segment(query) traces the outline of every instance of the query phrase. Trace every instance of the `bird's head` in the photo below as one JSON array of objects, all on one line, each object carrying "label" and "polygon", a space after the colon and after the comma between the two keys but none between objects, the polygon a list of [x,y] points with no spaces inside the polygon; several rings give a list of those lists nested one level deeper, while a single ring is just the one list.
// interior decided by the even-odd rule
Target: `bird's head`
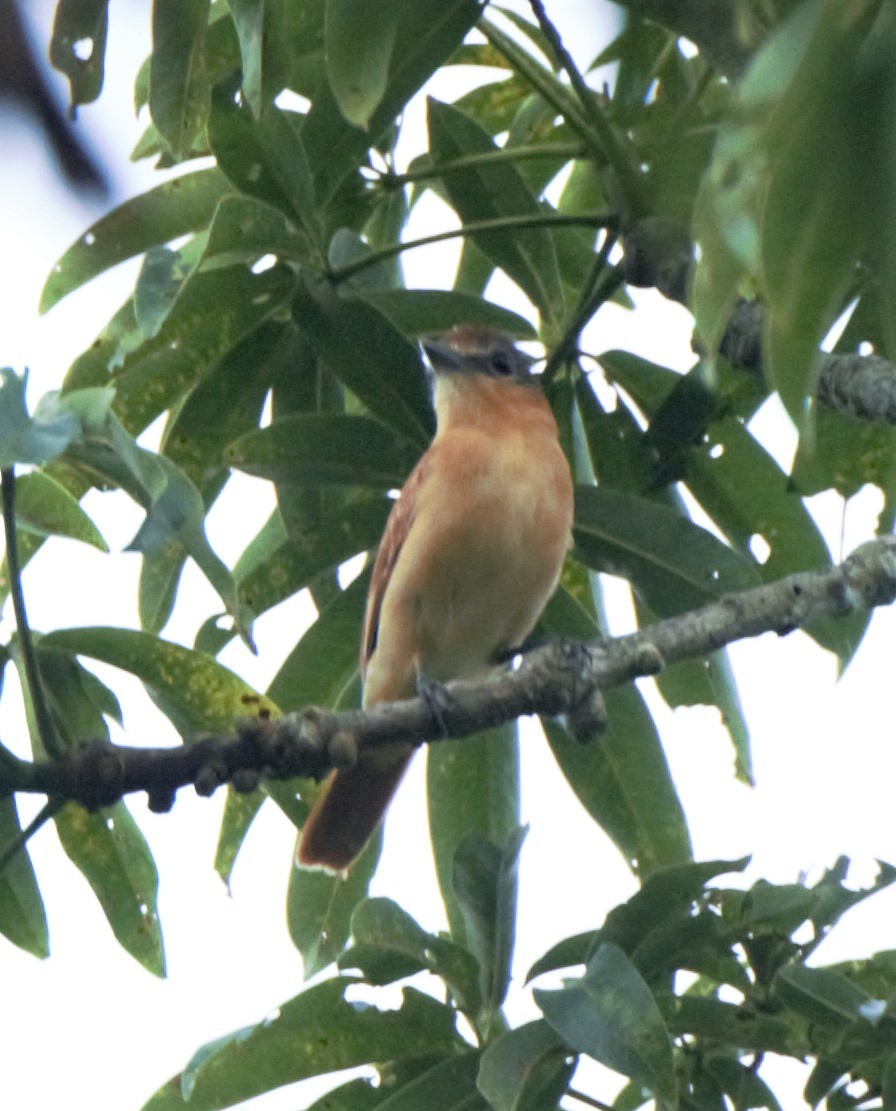
[{"label": "bird's head", "polygon": [[504,333],[495,329],[477,325],[458,325],[436,338],[422,340],[422,346],[430,367],[436,379],[445,376],[483,376],[518,384],[532,382],[531,358],[516,348],[510,338]]},{"label": "bird's head", "polygon": [[549,408],[540,389],[538,376],[532,373],[532,359],[517,348],[506,334],[495,329],[473,325],[458,325],[437,338],[425,339],[422,346],[433,375],[435,408],[439,430],[458,424],[488,424],[495,429],[517,423],[527,425],[532,421],[553,423]]}]

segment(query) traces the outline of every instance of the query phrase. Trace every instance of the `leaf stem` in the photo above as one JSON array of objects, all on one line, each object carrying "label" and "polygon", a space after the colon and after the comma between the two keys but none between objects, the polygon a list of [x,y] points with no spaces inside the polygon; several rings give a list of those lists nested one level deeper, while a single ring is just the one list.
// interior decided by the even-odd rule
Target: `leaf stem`
[{"label": "leaf stem", "polygon": [[28,622],[21,582],[21,567],[19,557],[15,517],[15,473],[11,468],[0,471],[0,486],[10,592],[14,612],[26,682],[33,709],[38,735],[42,746],[50,756],[59,757],[63,752],[50,716],[37,662],[31,630]]},{"label": "leaf stem", "polygon": [[49,799],[31,822],[12,839],[0,852],[0,876],[31,837],[49,820],[55,816],[65,803],[63,799]]},{"label": "leaf stem", "polygon": [[396,188],[415,181],[433,179],[480,166],[557,157],[572,159],[584,156],[587,148],[581,143],[570,142],[550,144],[529,144],[516,147],[504,146],[497,150],[468,155],[436,165],[426,165],[400,173],[387,172],[380,174],[379,181],[386,188]]},{"label": "leaf stem", "polygon": [[608,163],[614,170],[626,202],[627,218],[634,219],[643,214],[648,208],[643,182],[635,163],[620,143],[610,124],[594,105],[587,115],[579,106],[578,99],[571,96],[549,71],[487,19],[483,17],[477,26],[488,40],[533,87],[561,114],[587,145],[599,163]]},{"label": "leaf stem", "polygon": [[568,1086],[566,1094],[570,1097],[600,1111],[613,1111],[612,1106],[575,1088]]},{"label": "leaf stem", "polygon": [[544,374],[548,382],[552,379],[557,369],[572,353],[582,331],[597,310],[623,282],[622,270],[617,266],[607,269],[608,258],[617,240],[615,232],[609,229],[600,250],[596,256],[587,279],[582,287],[582,293],[577,307],[560,343],[553,350],[544,368]]},{"label": "leaf stem", "polygon": [[346,265],[330,271],[330,279],[337,283],[344,281],[357,273],[406,251],[455,238],[473,236],[480,233],[536,227],[574,226],[613,227],[619,220],[615,213],[601,212],[585,212],[576,214],[546,213],[522,214],[468,223],[462,227],[404,242],[393,244],[373,252]]}]

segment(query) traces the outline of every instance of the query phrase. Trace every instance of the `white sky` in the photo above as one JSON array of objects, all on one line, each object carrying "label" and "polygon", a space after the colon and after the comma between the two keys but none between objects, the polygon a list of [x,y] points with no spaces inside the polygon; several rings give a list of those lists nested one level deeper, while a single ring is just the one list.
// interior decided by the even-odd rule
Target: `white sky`
[{"label": "white sky", "polygon": [[[118,948],[86,884],[64,857],[50,829],[33,838],[32,850],[51,922],[52,958],[40,963],[0,938],[0,966],[6,1004],[0,1011],[4,1098],[11,1109],[39,1109],[81,1103],[95,1111],[135,1111],[205,1041],[257,1020],[301,989],[301,964],[284,927],[284,897],[293,848],[293,831],[273,806],[267,807],[240,856],[230,898],[211,868],[222,800],[200,801],[184,791],[171,815],[152,816],[138,798],[131,805],[157,858],[161,876],[160,907],[166,937],[169,979],[157,982]],[[757,789],[750,791],[733,781],[731,749],[714,710],[665,711],[647,683],[700,859],[755,854],[750,876],[786,881],[829,864],[843,851],[868,869],[874,856],[896,861],[891,785],[896,779],[889,696],[894,614],[878,615],[853,666],[838,685],[833,661],[799,634],[783,640],[770,636],[734,647],[732,654],[753,739]],[[131,286],[136,270],[127,264],[68,298],[41,321],[34,311],[45,276],[65,247],[101,213],[60,188],[56,167],[35,135],[5,111],[0,117],[4,172],[0,180],[0,321],[0,365],[31,366],[32,399],[58,385],[68,364],[92,339]],[[634,883],[617,854],[576,803],[538,735],[528,739],[524,764],[524,819],[533,826],[523,852],[517,970],[521,974],[554,940],[599,924],[607,910],[634,891]],[[26,597],[35,628],[105,623],[135,627],[136,555],[105,557],[82,545],[60,541],[49,544],[25,574]],[[139,131],[131,111],[130,82],[146,51],[149,4],[120,0],[111,7],[107,87],[99,106],[82,109],[82,118],[101,144],[121,199],[155,183],[148,165],[132,166],[123,160]],[[376,892],[393,896],[431,930],[443,924],[428,854],[422,800],[422,760],[417,761],[392,810]],[[647,294],[636,314],[608,308],[587,336],[593,351],[623,346],[669,365],[689,366],[689,319],[684,311]],[[210,520],[211,542],[231,561],[272,504],[266,486],[241,477]],[[893,946],[896,896],[884,893],[854,912],[821,950],[826,959],[839,959]],[[257,623],[258,659],[236,649],[225,661],[260,687],[274,674],[294,638],[302,607],[293,600]],[[128,742],[158,743],[174,735],[134,681],[104,668],[124,700]],[[581,64],[595,55],[602,35],[591,0],[566,0],[550,6]],[[141,514],[122,497],[94,494],[87,500],[114,553],[136,532]],[[185,605],[165,634],[186,642],[216,602],[200,576],[185,578]],[[451,247],[407,259],[408,284],[435,287],[451,272]],[[873,496],[856,500],[846,515],[844,553],[871,534],[877,504]],[[771,405],[762,414],[763,437],[779,458],[789,459],[794,443],[785,419]],[[23,750],[24,726],[14,707],[15,679],[8,675],[0,726],[4,742]],[[831,549],[839,553],[843,506],[833,496],[814,501]],[[303,1085],[251,1103],[260,1111],[292,1110],[312,1100],[312,1090]],[[518,993],[513,1018],[521,1021],[536,1014],[527,993]],[[39,24],[49,27],[53,5],[46,0],[30,5]],[[509,283],[496,283],[491,295],[501,297]],[[624,597],[614,609],[625,621]],[[434,206],[420,218],[438,220]]]}]

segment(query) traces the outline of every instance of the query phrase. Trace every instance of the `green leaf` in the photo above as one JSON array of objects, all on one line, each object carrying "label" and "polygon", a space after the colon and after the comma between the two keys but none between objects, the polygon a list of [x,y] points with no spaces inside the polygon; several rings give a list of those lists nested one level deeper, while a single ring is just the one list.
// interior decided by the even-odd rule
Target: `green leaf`
[{"label": "green leaf", "polygon": [[454,290],[398,289],[365,289],[357,295],[386,316],[399,331],[409,336],[422,336],[445,331],[458,324],[475,324],[496,328],[513,336],[528,339],[536,338],[536,331],[525,318],[501,306],[472,295]]},{"label": "green leaf", "polygon": [[369,582],[368,569],[329,602],[286,659],[269,687],[269,696],[288,711],[312,704],[333,709],[338,707],[350,693],[356,694],[358,674],[358,647]]},{"label": "green leaf", "polygon": [[388,84],[390,63],[401,13],[396,5],[370,5],[363,0],[327,0],[325,26],[325,53],[329,83],[342,114],[349,123],[360,128],[366,128],[371,117],[382,100]]},{"label": "green leaf", "polygon": [[[332,1090],[308,1107],[307,1111],[414,1111],[421,1107],[441,1108],[440,1099],[454,1100],[455,1091],[463,1101],[470,1094],[465,1091],[469,1073],[471,1086],[475,1087],[475,1067],[479,1058],[475,1052],[471,1054],[456,1054],[445,1059],[430,1057],[403,1059],[381,1066],[371,1080],[357,1079]],[[478,1104],[470,1104],[470,1111],[479,1111]],[[453,1103],[448,1104],[449,1111],[453,1111]]]},{"label": "green leaf", "polygon": [[[0,872],[0,933],[14,944],[37,957],[44,958],[49,955],[48,927],[43,902],[27,847],[23,846]],[[0,853],[21,835],[21,828],[14,799],[9,796],[0,799]]]},{"label": "green leaf", "polygon": [[469,949],[478,961],[480,970],[480,987],[486,1027],[502,1006],[509,986],[516,929],[516,905],[519,855],[528,827],[513,830],[503,848],[471,832],[459,844],[455,853],[452,878],[455,896],[462,915]]},{"label": "green leaf", "polygon": [[[165,975],[163,944],[157,909],[158,874],[150,851],[141,831],[123,802],[92,814],[78,806],[65,806],[53,817],[63,849],[89,883],[118,941],[126,951],[155,975]],[[69,653],[42,636],[38,646],[38,667],[57,734],[71,747],[109,738],[104,714],[120,717],[117,701],[108,689]],[[39,739],[32,740],[36,754],[42,754]]]},{"label": "green leaf", "polygon": [[437,1001],[407,987],[400,1009],[380,1012],[376,1007],[346,1001],[344,992],[358,981],[343,977],[335,977],[309,989],[280,1006],[275,1017],[226,1037],[201,1050],[181,1076],[173,1078],[150,1099],[142,1111],[215,1111],[302,1079],[362,1065],[437,1053],[442,1055],[457,1052],[463,1045],[454,1030],[454,1012]]},{"label": "green leaf", "polygon": [[478,1050],[469,1049],[439,1062],[398,1088],[386,1088],[381,1106],[384,1111],[489,1111],[489,1107],[477,1091],[476,1080],[480,1059]]},{"label": "green leaf", "polygon": [[58,535],[87,543],[105,552],[109,550],[97,527],[66,488],[49,475],[39,470],[18,476],[16,483],[16,522],[18,527],[40,536]]},{"label": "green leaf", "polygon": [[42,464],[56,458],[78,436],[80,429],[78,420],[64,405],[60,405],[57,394],[47,394],[39,402],[32,417],[28,415],[25,405],[25,390],[27,378],[16,375],[12,368],[0,368],[0,469],[10,470],[18,463]]},{"label": "green leaf", "polygon": [[374,547],[382,535],[388,515],[394,503],[388,498],[377,497],[353,502],[328,514],[318,530],[309,529],[294,541],[288,539],[279,514],[275,517],[275,528],[266,528],[269,537],[264,547],[259,547],[254,554],[248,548],[234,570],[243,604],[256,616],[309,584],[319,574],[337,567],[356,554]]},{"label": "green leaf", "polygon": [[[686,480],[688,487],[709,515],[737,549],[747,556],[760,538],[768,546],[767,558],[757,558],[762,582],[773,582],[795,572],[828,566],[831,562],[827,545],[790,478],[738,420],[727,418],[710,424],[706,442],[688,453]],[[844,658],[850,656],[866,624],[865,614],[852,619],[819,622],[809,631],[820,644]],[[745,474],[751,475],[748,484],[742,480]]]},{"label": "green leaf", "polygon": [[328,84],[321,83],[314,88],[313,103],[303,123],[302,133],[320,205],[328,205],[348,175],[365,161],[370,147],[379,143],[389,131],[409,100],[459,45],[482,14],[477,0],[400,0],[401,14],[391,55],[388,81],[382,100],[369,120],[366,132],[349,124],[343,116]]},{"label": "green leaf", "polygon": [[97,659],[136,675],[183,736],[200,730],[224,732],[232,728],[236,719],[252,712],[277,713],[277,708],[267,697],[261,696],[233,673],[212,658],[144,632],[115,628],[90,627],[58,630],[43,636],[42,645]]},{"label": "green leaf", "polygon": [[[363,574],[327,605],[287,658],[269,688],[270,697],[284,699],[284,709],[288,710],[310,704],[333,708],[357,702],[358,640],[370,575]],[[350,932],[351,915],[358,902],[365,896],[381,850],[381,836],[379,832],[370,841],[361,856],[347,872],[336,875],[294,868],[290,880],[287,913],[290,935],[303,957],[306,978],[333,961],[344,948]]]},{"label": "green leaf", "polygon": [[753,1069],[733,1057],[712,1056],[707,1059],[705,1069],[719,1083],[723,1091],[730,1097],[736,1109],[766,1109],[766,1111],[782,1111],[780,1104],[769,1087]]},{"label": "green leaf", "polygon": [[236,103],[226,87],[215,89],[209,127],[209,141],[222,171],[239,191],[274,207],[304,231],[311,243],[318,243],[319,232],[315,210],[314,189],[301,139],[288,114],[270,105],[261,120],[256,120],[249,109]]},{"label": "green leaf", "polygon": [[428,933],[392,900],[383,898],[369,898],[361,901],[354,910],[351,923],[352,945],[339,960],[340,970],[358,969],[369,983],[383,985],[424,970],[442,978],[458,1008],[474,1019],[480,1010],[479,970],[476,960],[467,950],[445,938]]},{"label": "green leaf", "polygon": [[758,584],[759,577],[752,564],[676,511],[648,499],[635,497],[620,492],[580,486],[576,491],[576,514],[573,532],[577,555],[591,568],[628,578],[634,589],[662,617],[696,608],[728,592],[735,592]]},{"label": "green leaf", "polygon": [[[597,741],[585,744],[573,740],[556,720],[541,718],[541,723],[558,764],[581,803],[615,843],[631,867],[644,876],[662,866],[690,861],[691,849],[686,821],[653,720],[638,689],[631,686],[605,692],[608,725]],[[561,586],[547,606],[539,627],[546,633],[592,640],[601,633],[592,615]]]},{"label": "green leaf", "polygon": [[556,722],[541,719],[552,750],[563,773],[582,805],[613,841],[630,867],[643,876],[663,865],[679,863],[690,858],[691,850],[686,821],[655,727],[639,692],[632,687],[606,692],[608,726],[596,741],[586,744],[573,740]]},{"label": "green leaf", "polygon": [[216,169],[205,169],[176,178],[125,202],[96,223],[63,254],[48,277],[40,298],[40,312],[44,313],[69,293],[118,263],[144,252],[154,245],[165,243],[203,227],[208,223],[228,185],[226,178]]},{"label": "green leaf", "polygon": [[677,1108],[677,1087],[671,1041],[656,1002],[646,984],[620,948],[605,942],[590,960],[585,973],[579,980],[567,981],[562,989],[555,991],[535,989],[533,994],[547,1021],[565,1042],[578,1052],[587,1054],[602,1064],[641,1083],[651,1091],[660,1103]]},{"label": "green leaf", "polygon": [[228,787],[227,796],[215,853],[214,868],[229,890],[232,873],[239,852],[252,823],[257,816],[265,800],[265,793],[259,790],[248,793],[239,793]]},{"label": "green leaf", "polygon": [[544,1020],[536,1020],[502,1034],[483,1051],[477,1085],[494,1111],[552,1111],[566,1091],[576,1062],[569,1049]]},{"label": "green leaf", "polygon": [[774,982],[775,995],[784,1005],[808,1018],[811,1022],[826,1026],[870,1021],[871,1012],[867,1008],[873,1001],[869,995],[841,973],[828,968],[810,968],[800,964],[790,964],[778,970]]},{"label": "green leaf", "polygon": [[498,845],[506,845],[511,835],[519,826],[519,749],[516,723],[509,723],[480,734],[474,739],[447,741],[427,746],[427,796],[430,831],[439,889],[446,909],[451,937],[459,944],[469,947],[465,919],[455,894],[453,878],[455,852],[466,836],[472,834]]},{"label": "green leaf", "polygon": [[105,52],[108,23],[108,0],[60,0],[56,8],[49,54],[52,65],[68,77],[70,84],[70,106],[73,112],[79,105],[95,101],[102,90]]},{"label": "green leaf", "polygon": [[93,815],[77,806],[66,807],[55,818],[56,829],[65,852],[89,882],[119,943],[149,971],[159,976],[165,976],[165,962],[157,910],[158,877],[154,861],[144,837],[124,803],[119,803]]},{"label": "green leaf", "polygon": [[153,45],[150,73],[149,104],[152,120],[176,161],[188,156],[195,138],[205,127],[209,110],[209,81],[205,66],[205,38],[211,0],[154,0],[152,17]]},{"label": "green leaf", "polygon": [[356,907],[367,895],[369,884],[378,864],[382,846],[382,831],[377,831],[367,844],[360,856],[347,871],[335,874],[292,867],[287,898],[287,921],[290,937],[302,956],[305,979],[310,978],[336,960],[343,951],[350,935],[352,915]]},{"label": "green leaf", "polygon": [[260,421],[265,399],[277,375],[285,370],[292,347],[291,326],[268,319],[235,344],[192,389],[166,427],[162,450],[207,496],[227,477],[227,467],[223,457],[227,443],[255,428]]},{"label": "green leaf", "polygon": [[331,286],[323,285],[313,288],[300,281],[293,302],[293,315],[297,326],[327,366],[363,403],[371,414],[421,446],[428,443],[435,431],[429,389],[418,350],[376,309],[361,299],[339,297]]},{"label": "green leaf", "polygon": [[242,63],[242,89],[248,103],[257,118],[261,118],[264,110],[289,81],[292,62],[288,32],[287,8],[284,0],[230,0],[229,7],[239,40]]},{"label": "green leaf", "polygon": [[[476,233],[476,245],[518,284],[549,322],[560,320],[563,312],[563,293],[552,235],[546,228],[535,228]],[[536,215],[542,210],[512,163],[499,162],[449,174],[442,180],[445,190],[463,223],[527,214]],[[474,122],[450,106],[431,99],[427,102],[431,148],[437,163],[453,161],[464,156],[494,152],[498,149],[487,134]]]},{"label": "green leaf", "polygon": [[229,465],[257,476],[284,483],[358,485],[389,489],[401,487],[419,452],[377,421],[366,417],[323,414],[299,414],[278,420],[267,428],[245,434],[225,449],[224,458]]}]

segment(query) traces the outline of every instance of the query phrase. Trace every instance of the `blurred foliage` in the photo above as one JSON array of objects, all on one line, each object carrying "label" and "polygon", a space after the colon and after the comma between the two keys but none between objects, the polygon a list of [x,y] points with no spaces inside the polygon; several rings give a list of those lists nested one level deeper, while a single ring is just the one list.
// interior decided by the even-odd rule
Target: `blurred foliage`
[{"label": "blurred foliage", "polygon": [[[349,558],[375,549],[391,500],[433,431],[418,337],[472,320],[544,342],[550,354],[545,382],[578,483],[574,550],[541,624],[544,633],[601,636],[600,573],[627,578],[642,622],[831,560],[802,495],[877,483],[892,506],[896,492],[891,433],[812,408],[822,341],[847,306],[855,309],[840,348],[872,347],[895,360],[896,8],[887,0],[722,0],[708,18],[702,1],[622,2],[618,31],[584,73],[574,70],[562,41],[539,17],[463,0],[154,0],[152,54],[135,78],[135,102],[148,121],[132,157],[182,172],[108,213],[66,251],[45,283],[44,311],[123,259],[143,256],[136,287],[86,351],[74,358],[60,391],[27,413],[22,381],[6,370],[0,384],[1,467],[26,464],[16,515],[23,563],[54,535],[106,547],[79,501],[91,487],[123,489],[147,514],[131,548],[141,554],[140,629],[70,629],[41,637],[28,709],[36,755],[45,749],[40,720],[50,720],[61,748],[104,737],[118,700],[80,661],[102,659],[137,676],[183,736],[227,727],[239,713],[350,705],[358,696],[356,650],[366,580],[341,588],[335,572]],[[769,1053],[813,1062],[804,1098],[831,1111],[896,1107],[896,963],[891,952],[835,968],[806,963],[845,910],[896,878],[886,865],[868,891],[847,887],[843,860],[815,884],[718,886],[746,862],[693,863],[687,825],[653,720],[637,688],[612,693],[605,738],[586,748],[546,721],[547,738],[571,789],[624,856],[642,886],[594,932],[560,941],[530,972],[541,1018],[512,1030],[504,1017],[516,931],[520,751],[512,725],[471,743],[438,745],[430,759],[431,842],[450,932],[431,935],[390,899],[366,897],[380,851],[376,840],[347,877],[292,874],[287,901],[289,930],[310,975],[337,962],[338,971],[282,1005],[275,1017],[205,1047],[145,1108],[218,1109],[306,1077],[369,1064],[376,1078],[350,1080],[314,1105],[316,1109],[567,1108],[580,1054],[627,1078],[617,1095],[589,1094],[594,1107],[780,1109],[762,1062]],[[136,823],[122,805],[91,816],[68,807],[54,816],[65,850],[88,879],[121,945],[157,975],[165,971],[153,859]],[[692,304],[703,358],[686,376],[621,350],[602,353],[598,366],[610,390],[593,391],[579,336],[609,299],[629,305],[625,285],[651,286]],[[214,657],[261,614],[308,587],[319,613],[265,693],[255,692]],[[0,930],[12,943],[45,957],[48,925],[13,798],[0,799]],[[101,95],[108,0],[59,0],[50,57],[70,77],[73,108]],[[405,289],[401,260],[409,214],[428,190],[453,209],[464,243],[457,272],[432,289]],[[203,527],[232,467],[272,482],[278,507],[232,569],[223,565]],[[749,737],[725,652],[660,675],[657,686],[670,705],[717,705],[744,778],[750,778]],[[296,782],[228,799],[215,864],[226,878],[260,808],[271,798],[300,826],[315,785]],[[759,295],[765,307],[764,380],[713,355],[736,299]],[[186,559],[195,560],[222,602],[190,648],[163,639]],[[406,165],[395,157],[407,104],[446,67],[465,67],[479,83],[452,103],[428,99],[425,130]],[[754,438],[749,421],[776,389],[804,436],[793,476]],[[863,634],[863,620],[814,627],[815,640],[847,662]],[[349,1001],[349,988],[408,980],[397,1011]],[[498,271],[522,294],[520,316],[484,296]],[[158,453],[135,441],[161,415],[165,427]],[[2,657],[25,671],[27,647],[14,637]]]}]

